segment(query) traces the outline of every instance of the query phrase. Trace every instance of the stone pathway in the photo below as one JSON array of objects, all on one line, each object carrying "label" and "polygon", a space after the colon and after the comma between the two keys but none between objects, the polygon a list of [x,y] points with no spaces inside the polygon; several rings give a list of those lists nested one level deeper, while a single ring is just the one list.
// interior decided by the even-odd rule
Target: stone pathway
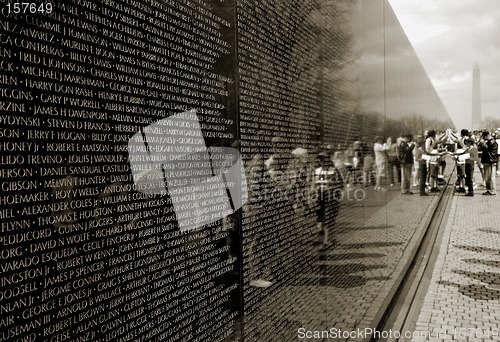
[{"label": "stone pathway", "polygon": [[[479,188],[473,198],[455,194],[452,200],[452,206],[444,234],[430,284],[415,329],[413,341],[500,341],[500,196],[482,196]],[[496,283],[498,290],[491,288]]]}]

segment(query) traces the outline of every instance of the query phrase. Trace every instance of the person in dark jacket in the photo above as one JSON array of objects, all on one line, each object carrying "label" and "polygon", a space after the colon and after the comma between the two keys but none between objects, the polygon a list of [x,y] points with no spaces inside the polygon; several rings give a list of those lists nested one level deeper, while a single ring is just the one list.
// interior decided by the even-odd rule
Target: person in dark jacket
[{"label": "person in dark jacket", "polygon": [[410,190],[410,181],[412,166],[414,161],[413,158],[413,150],[415,146],[411,141],[413,139],[411,134],[410,136],[409,134],[402,137],[402,141],[399,145],[399,162],[401,166],[402,173],[401,192],[403,194],[414,194]]},{"label": "person in dark jacket", "polygon": [[494,166],[495,168],[497,163],[498,157],[498,145],[489,132],[487,131],[482,133],[481,141],[480,139],[478,149],[482,151],[481,162],[484,167],[484,178],[486,186],[486,192],[483,193],[483,195],[496,195],[495,183],[493,178],[494,172]]}]

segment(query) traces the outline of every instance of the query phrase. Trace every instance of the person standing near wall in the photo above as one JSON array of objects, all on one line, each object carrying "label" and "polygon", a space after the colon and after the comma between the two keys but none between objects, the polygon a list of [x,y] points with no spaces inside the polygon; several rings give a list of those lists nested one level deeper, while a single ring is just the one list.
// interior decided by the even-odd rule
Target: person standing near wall
[{"label": "person standing near wall", "polygon": [[396,169],[397,181],[401,184],[402,174],[401,166],[399,156],[399,146],[398,141],[392,141],[392,138],[389,138],[387,142],[388,148],[387,154],[388,164],[388,175],[390,186],[394,186],[395,182],[394,175],[394,168]]},{"label": "person standing near wall", "polygon": [[495,180],[494,174],[496,166],[498,159],[498,145],[491,135],[488,131],[484,131],[479,142],[479,148],[482,152],[481,158],[481,162],[484,167],[484,179],[486,187],[486,191],[482,195],[496,195]]},{"label": "person standing near wall", "polygon": [[411,173],[413,162],[413,153],[414,143],[410,141],[413,139],[412,134],[408,134],[403,136],[399,145],[399,162],[401,166],[402,173],[401,188],[401,193],[409,195],[413,194],[410,190],[410,183]]},{"label": "person standing near wall", "polygon": [[437,182],[439,171],[439,154],[437,150],[436,130],[430,130],[427,135],[427,138],[425,142],[425,150],[426,154],[431,156],[429,163],[429,170],[430,180],[429,180],[431,187],[430,192],[439,192],[438,184]]},{"label": "person standing near wall", "polygon": [[416,143],[413,150],[413,182],[413,187],[418,187],[420,182],[420,160],[422,159],[423,149],[418,148],[421,144],[423,147],[423,142],[422,137],[418,136],[417,135]]},{"label": "person standing near wall", "polygon": [[381,178],[385,176],[387,157],[388,144],[383,144],[383,137],[377,136],[375,140],[374,149],[375,156],[376,174],[376,184],[374,190],[377,191],[385,191],[385,189],[381,187]]},{"label": "person standing near wall", "polygon": [[467,186],[466,172],[465,172],[467,161],[464,159],[459,158],[458,155],[465,152],[466,148],[465,142],[469,137],[469,131],[466,129],[462,129],[460,133],[460,139],[455,139],[457,159],[456,160],[457,180],[456,185],[457,187],[455,191],[461,193],[465,193],[466,191],[465,187]]},{"label": "person standing near wall", "polygon": [[472,197],[474,196],[474,185],[473,180],[474,168],[474,164],[479,161],[478,151],[475,144],[475,140],[471,138],[463,139],[464,144],[466,153],[468,153],[470,157],[466,160],[465,167],[465,183],[467,190],[465,196]]},{"label": "person standing near wall", "polygon": [[426,191],[426,183],[428,171],[427,166],[427,160],[428,159],[424,158],[425,152],[425,140],[421,139],[423,140],[418,141],[415,154],[415,161],[419,164],[418,168],[419,172],[419,188],[420,196],[428,196],[428,193]]},{"label": "person standing near wall", "polygon": [[[499,145],[500,147],[500,128],[497,128],[495,131],[495,140],[498,146]],[[500,175],[500,171],[498,170],[498,166],[497,168],[496,175]],[[500,158],[500,149],[497,154]]]}]

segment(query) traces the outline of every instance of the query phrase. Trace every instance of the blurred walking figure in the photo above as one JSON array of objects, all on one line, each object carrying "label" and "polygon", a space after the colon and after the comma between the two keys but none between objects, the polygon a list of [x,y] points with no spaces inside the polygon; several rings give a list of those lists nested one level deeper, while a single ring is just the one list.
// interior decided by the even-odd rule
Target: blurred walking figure
[{"label": "blurred walking figure", "polygon": [[347,186],[354,183],[354,167],[353,163],[354,153],[354,149],[353,145],[349,145],[347,149],[345,150],[344,154],[345,158],[344,163],[346,171],[344,175],[344,182],[345,182]]},{"label": "blurred walking figure", "polygon": [[318,155],[319,166],[315,171],[315,180],[314,184],[319,203],[319,207],[317,211],[317,228],[323,232],[323,236],[322,247],[325,248],[330,244],[329,233],[329,225],[326,225],[327,211],[333,220],[332,224],[334,224],[339,209],[340,201],[342,197],[343,179],[339,172],[335,167],[328,152],[323,152]]},{"label": "blurred walking figure", "polygon": [[[344,184],[345,183],[347,182],[347,170],[345,162],[346,162],[346,158],[344,152],[340,150],[334,152],[332,160],[335,168],[339,171],[342,176]],[[322,152],[323,155],[326,152]]]},{"label": "blurred walking figure", "polygon": [[297,230],[303,229],[303,221],[306,217],[307,212],[310,205],[311,193],[314,177],[314,161],[310,160],[310,155],[306,149],[300,147],[295,149],[291,153],[292,155],[287,172],[287,177],[289,180],[291,189],[290,193],[294,202],[292,206],[294,211],[294,220]]},{"label": "blurred walking figure", "polygon": [[375,162],[372,153],[367,153],[363,160],[363,183],[365,187],[368,186],[372,185],[374,181],[374,174]]},{"label": "blurred walking figure", "polygon": [[361,141],[355,141],[353,144],[353,182],[354,184],[358,184],[362,182],[363,177],[361,173],[363,170],[363,166],[364,158],[362,145]]},{"label": "blurred walking figure", "polygon": [[[249,200],[243,207],[244,216],[248,221],[252,222],[251,227],[261,224],[261,218],[264,213],[264,208],[267,204],[265,191],[270,181],[270,175],[267,173],[262,155],[257,152],[246,164],[246,174]],[[264,233],[255,231],[251,228],[248,233],[249,237],[249,270],[250,286],[265,288],[271,286],[273,283],[265,279],[270,274],[270,267],[267,263],[267,254],[272,247],[268,240],[269,239]]]},{"label": "blurred walking figure", "polygon": [[[375,155],[376,177],[376,184],[374,190],[377,191],[385,191],[385,189],[381,187],[381,178],[385,176],[387,160],[387,152],[389,148],[387,142],[386,144],[381,136],[377,136],[375,139],[374,150]],[[388,141],[390,146],[391,142],[389,137]]]}]

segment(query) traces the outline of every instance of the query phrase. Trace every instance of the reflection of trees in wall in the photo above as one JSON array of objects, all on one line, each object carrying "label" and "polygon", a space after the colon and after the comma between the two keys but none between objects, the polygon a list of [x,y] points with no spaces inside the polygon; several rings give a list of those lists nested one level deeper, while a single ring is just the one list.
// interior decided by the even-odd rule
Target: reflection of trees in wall
[{"label": "reflection of trees in wall", "polygon": [[[329,80],[327,76],[332,74],[336,75],[340,74],[341,64],[346,62],[346,52],[348,48],[347,28],[350,1],[306,0],[295,0],[297,1],[282,2],[281,7],[275,7],[272,17],[278,17],[288,13],[284,29],[277,32],[276,39],[276,45],[280,51],[289,51],[289,60],[284,61],[283,67],[287,77],[286,83],[291,94],[300,94],[306,89],[314,90],[315,114],[303,107],[303,102],[309,100],[301,97],[291,103],[293,108],[300,108],[290,118],[291,122],[298,121],[313,121],[320,135],[301,137],[308,139],[324,142],[323,136],[337,137],[338,133],[325,125],[325,121],[334,121],[339,126],[347,122],[342,110],[338,104],[344,96],[343,91],[344,87],[340,86],[337,79]],[[309,39],[304,40],[301,32],[309,32]],[[333,89],[334,95],[328,102],[329,89]],[[310,51],[306,55],[304,51]]]},{"label": "reflection of trees in wall", "polygon": [[[250,34],[254,40],[248,44],[258,46],[263,54],[256,56],[251,50],[239,54],[239,60],[252,76],[260,114],[273,113],[273,125],[259,127],[265,134],[282,137],[290,143],[286,148],[300,146],[312,149],[320,144],[346,145],[364,137],[367,142],[377,135],[396,135],[409,131],[437,128],[442,123],[422,118],[409,119],[389,118],[384,113],[384,42],[381,27],[376,34],[367,30],[382,23],[377,16],[365,25],[365,17],[359,13],[372,9],[368,2],[347,0],[302,0],[266,1],[249,0],[237,2],[241,11],[249,15],[248,20],[255,31]],[[400,71],[396,68],[397,74],[387,82],[399,83]],[[393,44],[401,44],[397,39]],[[245,31],[249,27],[240,27]],[[420,95],[411,93],[412,97]]]},{"label": "reflection of trees in wall", "polygon": [[345,0],[341,1],[322,1],[320,8],[313,14],[317,22],[321,23],[318,32],[321,44],[321,54],[320,58],[322,93],[321,99],[323,119],[322,126],[322,143],[327,144],[345,144],[356,139],[358,134],[358,126],[362,120],[357,117],[357,109],[359,101],[360,85],[353,56],[352,46],[352,22],[354,13],[353,9],[357,2]]},{"label": "reflection of trees in wall", "polygon": [[[354,83],[347,71],[348,55],[350,38],[349,21],[352,14],[352,0],[289,0],[271,2],[253,1],[239,2],[240,9],[250,14],[253,25],[259,32],[252,33],[260,40],[254,41],[255,45],[266,45],[266,55],[259,59],[257,64],[249,65],[260,92],[259,98],[262,113],[273,111],[277,112],[276,121],[280,127],[274,127],[274,135],[282,136],[296,145],[316,145],[323,140],[323,127],[327,127],[325,134],[330,137],[343,136],[356,121],[355,116],[342,102],[352,101],[354,91],[348,87]],[[239,55],[242,63],[249,63],[244,53]]]},{"label": "reflection of trees in wall", "polygon": [[[320,126],[319,95],[319,85],[317,81],[319,54],[317,36],[313,30],[315,26],[311,21],[310,13],[318,7],[318,0],[291,0],[270,2],[254,1],[238,2],[239,12],[245,14],[245,18],[240,24],[240,30],[252,30],[250,34],[252,41],[239,44],[246,47],[249,51],[240,50],[239,57],[240,65],[250,71],[251,78],[255,81],[256,103],[262,113],[270,115],[276,124],[260,128],[267,131],[274,129],[273,135],[282,137],[298,145],[306,146],[319,139],[317,135]],[[253,48],[258,49],[261,53],[256,58]],[[242,26],[245,22],[249,26]]]},{"label": "reflection of trees in wall", "polygon": [[404,116],[398,119],[388,119],[388,133],[392,136],[397,136],[401,134],[422,134],[428,130],[445,131],[446,129],[453,128],[453,123],[449,120],[442,121],[436,118],[431,118],[421,115],[413,113],[409,115]]}]

